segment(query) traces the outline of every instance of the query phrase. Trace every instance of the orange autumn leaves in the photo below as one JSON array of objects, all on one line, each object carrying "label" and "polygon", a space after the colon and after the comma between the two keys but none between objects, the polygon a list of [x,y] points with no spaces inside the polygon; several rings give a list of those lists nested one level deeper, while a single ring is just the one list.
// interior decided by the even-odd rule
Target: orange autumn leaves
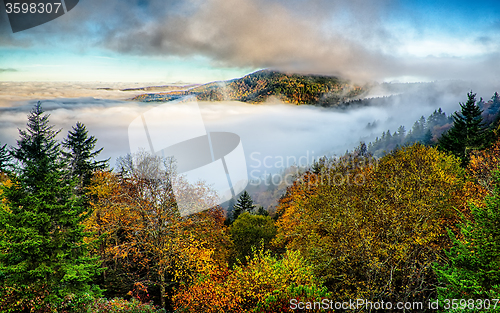
[{"label": "orange autumn leaves", "polygon": [[[110,173],[101,172],[95,175],[89,193],[92,198],[93,215],[86,223],[87,229],[92,231],[96,237],[102,237],[100,245],[96,249],[108,268],[108,276],[113,274],[119,277],[126,275],[128,280],[123,283],[147,286],[159,286],[163,296],[163,303],[167,301],[167,289],[174,295],[171,300],[175,308],[183,308],[190,312],[248,312],[258,308],[257,312],[276,312],[278,307],[287,312],[290,297],[309,299],[320,299],[328,294],[326,290],[314,276],[312,269],[298,251],[288,251],[283,258],[273,256],[261,249],[255,252],[255,256],[247,260],[247,264],[240,264],[231,269],[227,261],[231,251],[231,246],[221,209],[214,209],[184,218],[180,217],[173,206],[163,206],[159,199],[152,204],[144,195],[152,196],[154,191],[144,192],[145,188],[153,188],[142,185],[151,183],[124,178]],[[170,198],[165,200],[170,205]]]},{"label": "orange autumn leaves", "polygon": [[188,312],[236,312],[240,313],[247,312],[294,312],[290,307],[290,299],[297,299],[301,301],[318,301],[329,296],[326,288],[322,287],[318,279],[314,276],[313,269],[301,255],[299,251],[287,251],[282,258],[273,257],[269,251],[265,252],[261,249],[256,249],[246,265],[237,265],[233,270],[224,272],[217,275],[207,275],[201,276],[191,285],[186,287],[175,296],[176,309],[184,309]]},{"label": "orange autumn leaves", "polygon": [[[228,256],[226,248],[229,239],[225,228],[222,209],[217,206],[210,210],[187,217],[181,217],[177,209],[169,179],[153,179],[136,171],[125,177],[105,172],[97,173],[94,177],[88,194],[91,199],[92,215],[85,223],[86,228],[93,233],[95,238],[100,238],[99,245],[96,249],[108,270],[103,275],[114,288],[120,285],[124,288],[134,283],[141,283],[147,286],[155,286],[160,289],[161,305],[165,305],[167,291],[170,286],[181,281],[190,281],[199,273],[211,273],[218,270],[219,264],[224,264]],[[204,185],[190,186],[194,193]],[[154,163],[154,159],[147,161]]]},{"label": "orange autumn leaves", "polygon": [[441,249],[450,244],[445,230],[458,222],[458,212],[466,206],[464,173],[456,159],[434,149],[420,145],[415,145],[397,150],[376,162],[368,156],[350,156],[322,167],[318,173],[307,173],[305,177],[289,188],[278,209],[282,216],[278,223],[278,235],[276,243],[288,249],[300,251],[314,266],[315,274],[326,279],[328,288],[339,298],[396,299],[418,299],[427,297],[424,281],[430,282],[434,279],[431,266],[441,255]]},{"label": "orange autumn leaves", "polygon": [[316,168],[297,179],[282,198],[278,208],[277,233],[272,250],[284,252],[276,255],[258,248],[246,261],[233,267],[228,264],[234,249],[220,208],[182,218],[177,212],[170,187],[138,175],[123,176],[107,173],[96,173],[89,194],[94,212],[86,227],[102,239],[96,249],[108,268],[107,275],[119,280],[126,276],[124,285],[135,282],[161,289],[162,304],[169,300],[173,308],[190,312],[288,312],[291,298],[311,301],[323,298],[342,299],[354,298],[394,300],[424,300],[430,296],[436,281],[431,265],[444,258],[443,252],[450,244],[447,229],[454,230],[462,215],[468,216],[468,201],[480,201],[483,195],[476,190],[487,190],[487,174],[497,163],[500,147],[475,153],[468,168],[464,170],[457,159],[435,149],[417,144],[397,150],[378,160],[362,153],[353,153],[334,161],[326,161]]}]

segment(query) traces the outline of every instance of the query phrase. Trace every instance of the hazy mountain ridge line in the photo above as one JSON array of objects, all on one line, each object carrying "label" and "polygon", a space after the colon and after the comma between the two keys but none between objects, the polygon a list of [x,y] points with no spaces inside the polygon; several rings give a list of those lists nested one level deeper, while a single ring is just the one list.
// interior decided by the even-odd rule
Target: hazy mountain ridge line
[{"label": "hazy mountain ridge line", "polygon": [[141,91],[139,90],[148,91],[161,90],[168,89],[172,89],[172,91],[187,90],[196,87],[200,86],[200,84],[188,84],[186,85],[171,85],[151,86],[141,87],[120,89],[120,91]]}]

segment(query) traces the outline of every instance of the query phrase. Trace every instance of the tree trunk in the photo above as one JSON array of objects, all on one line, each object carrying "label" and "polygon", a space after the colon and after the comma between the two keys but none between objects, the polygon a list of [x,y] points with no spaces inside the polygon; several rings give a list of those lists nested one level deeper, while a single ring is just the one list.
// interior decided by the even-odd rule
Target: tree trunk
[{"label": "tree trunk", "polygon": [[160,296],[161,304],[162,308],[165,308],[165,301],[164,297],[165,293],[165,278],[163,272],[160,276]]}]

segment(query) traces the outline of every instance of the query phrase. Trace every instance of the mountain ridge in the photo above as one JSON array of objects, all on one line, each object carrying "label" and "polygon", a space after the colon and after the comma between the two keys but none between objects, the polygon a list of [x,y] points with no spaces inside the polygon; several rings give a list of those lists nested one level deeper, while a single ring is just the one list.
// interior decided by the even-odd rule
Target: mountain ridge
[{"label": "mountain ridge", "polygon": [[147,93],[135,97],[130,100],[149,102],[165,102],[177,99],[183,96],[194,95],[201,101],[238,101],[257,104],[265,102],[272,98],[276,98],[285,103],[300,105],[338,106],[361,95],[366,91],[365,87],[357,85],[333,76],[292,74],[267,69],[257,71],[235,79],[213,82],[198,86],[182,91],[174,91],[162,93]]}]

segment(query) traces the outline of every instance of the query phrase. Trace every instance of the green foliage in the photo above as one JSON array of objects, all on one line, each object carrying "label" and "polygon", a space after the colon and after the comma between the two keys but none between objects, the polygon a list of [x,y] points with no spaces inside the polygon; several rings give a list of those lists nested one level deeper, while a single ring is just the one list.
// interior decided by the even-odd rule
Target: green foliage
[{"label": "green foliage", "polygon": [[269,212],[262,207],[263,206],[258,206],[258,208],[256,212],[255,213],[256,215],[269,216]]},{"label": "green foliage", "polygon": [[[405,137],[401,127],[391,135],[390,131],[385,132],[368,145],[370,153],[378,157],[382,156],[400,146],[416,143],[420,143],[432,146],[439,142],[442,149],[449,151],[462,158],[464,147],[461,147],[466,140],[470,145],[469,149],[478,149],[482,148],[488,144],[491,138],[487,127],[496,127],[500,121],[498,115],[500,108],[500,96],[496,92],[489,102],[485,102],[480,100],[476,106],[476,112],[471,111],[472,106],[469,99],[468,104],[459,104],[462,106],[471,106],[465,113],[469,115],[472,113],[477,117],[471,119],[483,119],[483,124],[476,130],[473,125],[468,124],[469,131],[463,132],[464,127],[461,119],[465,116],[463,112],[448,116],[440,108],[432,113],[426,120],[423,116],[415,122],[412,128]],[[477,144],[471,144],[474,140],[469,139],[470,134],[474,137],[479,138]],[[454,140],[445,139],[447,135],[453,135]],[[450,127],[456,127],[463,130],[451,130]],[[485,108],[485,112],[480,113],[483,106]],[[367,128],[375,127],[368,123]],[[449,129],[450,133],[446,134],[440,139]],[[459,149],[455,152],[451,151],[454,149]],[[469,98],[474,94],[470,93]],[[453,122],[458,119],[458,122]]]},{"label": "green foliage", "polygon": [[460,103],[461,109],[460,113],[454,113],[453,117],[454,121],[453,125],[448,132],[444,134],[439,141],[439,147],[443,150],[448,151],[462,160],[462,165],[467,165],[469,158],[469,153],[473,150],[481,149],[488,145],[491,139],[491,133],[485,123],[483,123],[482,112],[478,105],[476,104],[475,93],[469,92],[466,104]]},{"label": "green foliage", "polygon": [[138,300],[134,298],[127,300],[120,298],[107,299],[103,298],[95,298],[93,294],[85,293],[78,296],[71,294],[65,297],[62,302],[54,309],[60,313],[161,313],[166,311],[148,303],[142,303]]},{"label": "green foliage", "polygon": [[97,259],[88,255],[89,244],[84,242],[85,233],[81,224],[86,215],[79,198],[74,196],[72,192],[73,186],[72,181],[67,179],[61,161],[61,153],[55,137],[58,132],[53,130],[48,121],[48,115],[44,115],[39,101],[28,117],[29,122],[27,130],[20,130],[21,137],[13,154],[16,160],[22,165],[18,176],[12,175],[11,181],[2,186],[3,203],[0,207],[0,264],[1,280],[3,287],[0,305],[5,309],[23,309],[40,310],[50,304],[60,303],[65,296],[72,293],[77,294],[84,292],[100,292],[92,289],[89,284],[96,273],[99,266]]},{"label": "green foliage", "polygon": [[377,137],[374,142],[370,142],[367,149],[375,156],[380,157],[393,150],[399,147],[416,143],[420,143],[426,145],[433,145],[452,121],[451,117],[447,117],[445,111],[444,113],[440,107],[439,109],[434,111],[426,120],[424,116],[421,116],[420,119],[415,122],[411,130],[406,134],[405,126],[400,126],[397,132],[395,132],[391,135],[390,130],[383,133],[381,137]]},{"label": "green foliage", "polygon": [[439,109],[434,111],[428,118],[426,124],[426,129],[431,130],[432,130],[436,127],[440,127],[447,124],[452,122],[452,118],[451,117],[447,117],[445,112],[440,108]]},{"label": "green foliage", "polygon": [[254,210],[255,206],[251,197],[247,191],[244,191],[242,195],[239,198],[237,202],[233,207],[233,215],[232,217],[233,221],[237,219],[239,215],[245,212],[251,212]]},{"label": "green foliage", "polygon": [[486,299],[499,298],[500,294],[500,178],[500,172],[496,171],[494,175],[495,182],[493,192],[485,198],[486,207],[472,206],[473,220],[466,221],[460,227],[460,236],[456,236],[450,231],[450,236],[453,242],[452,248],[446,253],[448,257],[448,263],[434,266],[439,279],[445,286],[438,288],[439,299]]},{"label": "green foliage", "polygon": [[116,298],[109,300],[101,298],[95,301],[88,309],[88,313],[158,313],[165,312],[165,309],[160,309],[150,304],[144,304],[133,298],[129,301],[120,298]]},{"label": "green foliage", "polygon": [[67,138],[63,141],[63,145],[68,151],[63,153],[70,171],[71,177],[77,179],[77,185],[81,193],[84,193],[83,188],[88,187],[93,173],[97,170],[102,170],[106,168],[109,159],[101,161],[95,161],[95,158],[99,155],[103,148],[94,151],[97,140],[94,136],[89,136],[85,125],[77,121],[77,125],[72,127],[72,131],[69,131]]},{"label": "green foliage", "polygon": [[298,251],[287,251],[282,259],[275,258],[267,251],[254,248],[252,253],[252,257],[248,259],[248,265],[244,266],[236,266],[231,279],[233,284],[237,283],[240,287],[241,291],[239,291],[243,301],[241,301],[244,312],[294,312],[290,307],[290,299],[296,299],[299,301],[319,301],[323,298],[328,298],[330,295],[319,279],[315,277],[312,266],[303,258]]},{"label": "green foliage", "polygon": [[[291,284],[280,290],[276,290],[271,294],[266,295],[263,301],[259,302],[252,312],[261,313],[288,312],[294,312],[291,306],[291,301],[292,299],[296,300],[295,304],[302,302],[305,303],[319,302],[323,299],[328,299],[330,295],[326,287],[316,285],[308,286]],[[309,312],[324,312],[325,309],[318,308],[320,309],[308,309]]]},{"label": "green foliage", "polygon": [[[320,104],[325,105],[332,104],[336,105],[343,101],[362,93],[362,88],[356,86],[352,86],[336,77],[292,74],[287,74],[279,72],[267,70],[263,70],[247,75],[242,78],[233,80],[222,84],[214,83],[199,87],[193,89],[199,100],[208,100],[212,101],[229,100],[233,100],[256,103],[265,101],[271,96],[275,96],[286,102],[297,104]],[[346,96],[341,94],[346,92]]]},{"label": "green foliage", "polygon": [[253,215],[247,212],[243,212],[231,226],[229,230],[232,239],[235,245],[236,253],[236,257],[241,261],[245,260],[246,256],[250,255],[252,251],[252,247],[258,246],[262,242],[265,248],[269,247],[271,240],[276,236],[276,228],[273,220],[269,216],[257,215]]},{"label": "green foliage", "polygon": [[488,110],[490,114],[496,114],[500,109],[500,94],[499,96],[498,92],[495,92],[491,99],[491,103]]},{"label": "green foliage", "polygon": [[421,116],[419,120],[415,122],[411,130],[408,135],[407,141],[410,143],[421,142],[424,138],[426,131],[426,120],[424,116]]},{"label": "green foliage", "polygon": [[61,170],[60,155],[60,145],[55,139],[56,135],[61,131],[52,130],[54,126],[48,124],[49,115],[45,114],[41,106],[41,102],[38,102],[28,117],[27,130],[19,130],[21,139],[17,141],[18,147],[13,149],[12,156],[22,164],[19,173],[24,181],[33,192],[37,192],[37,186],[50,174]]},{"label": "green foliage", "polygon": [[176,312],[200,312],[209,313],[230,312],[234,313],[259,312],[295,312],[290,307],[290,299],[296,299],[303,301],[319,301],[323,298],[330,298],[331,295],[322,284],[321,280],[314,276],[313,268],[301,255],[299,251],[287,251],[282,258],[277,258],[261,248],[254,249],[246,264],[235,265],[234,270],[211,276],[200,276],[197,281],[174,297]]},{"label": "green foliage", "polygon": [[8,167],[9,167],[11,158],[9,150],[7,148],[7,144],[2,145],[4,146],[0,146],[0,172],[6,172]]},{"label": "green foliage", "polygon": [[[107,161],[94,161],[102,149],[95,150],[96,138],[88,135],[85,125],[77,122],[61,147],[55,138],[57,134],[38,102],[29,116],[28,129],[20,131],[21,137],[11,154],[5,146],[0,146],[0,166],[11,163],[10,155],[20,167],[0,177],[0,312],[160,312],[153,305],[139,302],[152,299],[165,308],[185,312],[291,312],[290,301],[321,301],[322,297],[340,300],[361,298],[376,301],[424,301],[430,298],[498,298],[500,294],[500,173],[496,173],[494,185],[488,172],[498,164],[498,145],[484,152],[475,151],[470,160],[467,180],[457,158],[438,149],[418,144],[407,146],[411,142],[430,144],[450,120],[438,109],[428,119],[420,118],[408,133],[402,125],[394,134],[387,130],[378,143],[394,149],[379,160],[374,158],[365,144],[339,158],[320,158],[307,173],[298,168],[292,177],[297,178],[282,197],[274,222],[263,207],[256,206],[246,190],[232,207],[235,219],[230,228],[223,227],[223,212],[219,207],[186,217],[179,216],[169,182],[170,172],[159,172],[160,158],[146,157],[139,162],[130,162],[120,175],[102,171]],[[243,93],[247,85],[259,91],[277,87],[265,79],[281,81],[280,93],[319,94],[323,92],[303,83],[304,77],[266,71],[231,82]],[[473,96],[470,92],[469,100],[455,116],[455,127],[483,128],[485,136],[475,141],[457,131],[457,138],[468,138],[471,150],[482,148],[488,136]],[[483,207],[473,185],[477,180],[494,189]],[[471,220],[461,225],[459,236],[447,235],[447,228],[455,232],[460,215],[470,214],[466,201],[474,201]],[[286,186],[269,187],[266,180],[260,192],[249,192],[261,205],[263,191],[279,195]],[[188,195],[206,194],[205,201],[213,201],[209,188],[185,185]],[[99,298],[102,291],[91,283],[93,279],[105,286],[110,297],[130,295],[132,300]],[[330,78],[312,77],[308,81],[328,86]],[[264,99],[275,91],[266,94],[245,94],[246,99]],[[500,100],[497,93],[490,102],[477,104],[489,109]],[[219,97],[217,88],[212,88],[210,97]],[[232,252],[240,262],[231,263]],[[443,264],[444,250],[449,262]],[[209,92],[202,88],[197,93]]]}]

